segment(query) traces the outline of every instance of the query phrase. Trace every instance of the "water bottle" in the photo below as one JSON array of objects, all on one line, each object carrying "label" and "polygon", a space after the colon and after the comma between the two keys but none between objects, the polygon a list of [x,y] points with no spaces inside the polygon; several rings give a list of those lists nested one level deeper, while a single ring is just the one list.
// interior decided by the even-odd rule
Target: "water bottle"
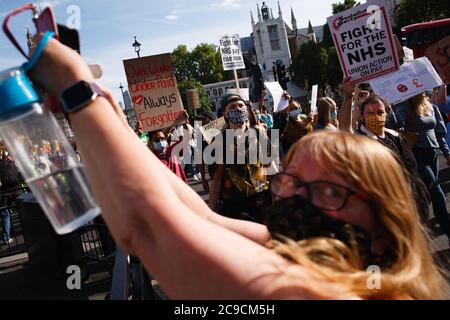
[{"label": "water bottle", "polygon": [[99,215],[100,211],[93,196],[87,181],[80,161],[53,114],[46,110],[28,78],[23,68],[13,68],[0,73],[0,135],[14,159],[17,166],[56,232],[60,234],[70,233]]}]

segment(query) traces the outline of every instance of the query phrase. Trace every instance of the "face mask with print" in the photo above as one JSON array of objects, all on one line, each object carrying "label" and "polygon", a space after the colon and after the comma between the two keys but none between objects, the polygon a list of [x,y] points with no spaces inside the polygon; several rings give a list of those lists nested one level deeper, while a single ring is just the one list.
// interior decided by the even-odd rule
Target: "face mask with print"
[{"label": "face mask with print", "polygon": [[291,111],[289,114],[289,115],[291,118],[295,118],[301,114],[302,110],[303,109],[298,109]]},{"label": "face mask with print", "polygon": [[154,142],[153,143],[153,144],[155,151],[159,152],[163,152],[167,146],[167,141],[163,140],[160,141]]},{"label": "face mask with print", "polygon": [[386,115],[373,115],[365,117],[364,122],[365,127],[371,132],[378,136],[380,136],[383,134],[386,121]]},{"label": "face mask with print", "polygon": [[266,215],[266,219],[265,223],[272,235],[281,235],[289,238],[297,242],[303,240],[311,238],[324,237],[333,238],[339,240],[354,252],[358,254],[361,259],[363,265],[377,264],[381,259],[384,266],[391,261],[388,256],[378,257],[374,256],[371,252],[372,239],[369,233],[358,227],[337,219],[332,218],[326,215],[323,211],[316,207],[309,201],[298,195],[295,195],[289,198],[274,202]]},{"label": "face mask with print", "polygon": [[241,125],[245,124],[248,120],[248,113],[246,108],[244,107],[242,108],[237,108],[229,111],[228,114],[228,119],[230,122],[231,123],[237,125]]}]

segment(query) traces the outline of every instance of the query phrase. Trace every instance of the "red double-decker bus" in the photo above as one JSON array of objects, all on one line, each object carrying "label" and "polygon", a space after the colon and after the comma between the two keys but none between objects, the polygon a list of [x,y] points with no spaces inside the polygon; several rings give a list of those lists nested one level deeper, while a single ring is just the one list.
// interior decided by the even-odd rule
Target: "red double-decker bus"
[{"label": "red double-decker bus", "polygon": [[419,58],[423,56],[427,48],[439,41],[446,36],[450,34],[450,18],[446,18],[441,20],[419,23],[407,26],[402,29],[402,35],[403,45],[413,50],[414,54],[414,58]]}]

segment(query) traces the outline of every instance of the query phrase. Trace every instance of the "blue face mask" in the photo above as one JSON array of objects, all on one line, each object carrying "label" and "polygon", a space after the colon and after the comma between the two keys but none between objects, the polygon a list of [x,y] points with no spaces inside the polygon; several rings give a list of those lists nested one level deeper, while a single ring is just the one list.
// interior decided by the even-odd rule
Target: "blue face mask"
[{"label": "blue face mask", "polygon": [[290,117],[295,118],[301,114],[302,110],[303,109],[298,109],[291,111],[289,114]]},{"label": "blue face mask", "polygon": [[331,112],[330,113],[330,119],[332,120],[336,120],[337,118],[337,111],[333,111]]},{"label": "blue face mask", "polygon": [[160,140],[162,141],[153,142],[153,146],[155,150],[155,151],[159,152],[163,152],[167,146],[167,141],[165,140]]}]

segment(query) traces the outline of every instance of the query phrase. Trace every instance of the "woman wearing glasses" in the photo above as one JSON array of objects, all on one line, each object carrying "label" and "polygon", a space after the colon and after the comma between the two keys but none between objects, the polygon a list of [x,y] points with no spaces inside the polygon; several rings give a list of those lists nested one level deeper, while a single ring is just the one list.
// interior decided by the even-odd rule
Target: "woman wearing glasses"
[{"label": "woman wearing glasses", "polygon": [[[445,283],[432,259],[424,233],[421,229],[410,188],[398,163],[386,148],[370,139],[345,133],[325,132],[306,137],[293,146],[285,161],[285,173],[274,179],[272,191],[279,200],[268,215],[269,227],[278,232],[286,228],[285,220],[292,221],[286,233],[292,238],[262,244],[267,238],[266,229],[257,224],[217,217],[194,191],[181,181],[152,154],[128,126],[122,112],[109,91],[105,91],[103,97],[99,97],[79,111],[69,114],[84,161],[87,175],[103,212],[103,216],[119,246],[131,254],[137,256],[170,297],[176,299],[374,299],[442,299],[448,291]],[[58,97],[62,90],[82,80],[89,82],[94,81],[87,65],[75,52],[55,41],[50,41],[32,73],[32,79]],[[379,285],[369,286],[372,273],[366,270],[375,262],[381,274]]]}]

